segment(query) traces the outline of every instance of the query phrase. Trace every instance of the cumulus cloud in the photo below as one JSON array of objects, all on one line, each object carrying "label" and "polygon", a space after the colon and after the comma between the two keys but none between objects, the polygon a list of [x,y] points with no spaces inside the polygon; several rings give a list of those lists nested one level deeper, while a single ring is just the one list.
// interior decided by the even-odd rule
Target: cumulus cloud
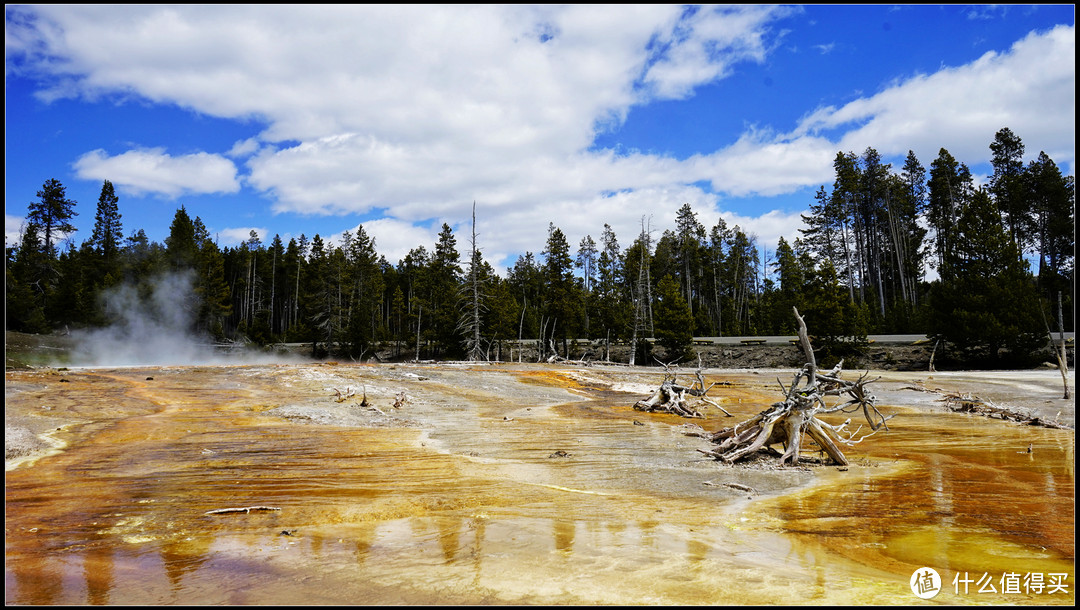
[{"label": "cumulus cloud", "polygon": [[[442,221],[464,231],[473,200],[478,202],[478,229],[486,256],[525,251],[545,243],[548,221],[557,220],[573,244],[586,234],[599,235],[607,221],[627,245],[639,231],[642,216],[653,214],[657,226],[672,226],[677,208],[688,202],[705,217],[719,215],[721,198],[786,194],[830,183],[835,152],[876,147],[881,153],[902,155],[912,148],[927,166],[942,145],[962,160],[986,159],[992,134],[1005,125],[1022,135],[1030,153],[1043,150],[1065,165],[1074,163],[1075,34],[1072,26],[1031,34],[1005,51],[931,74],[907,75],[843,106],[812,109],[798,124],[750,128],[734,143],[684,159],[590,149],[600,131],[619,125],[637,105],[691,96],[696,88],[725,78],[738,64],[764,62],[783,34],[771,30],[779,19],[798,9],[755,6],[574,5],[366,6],[132,6],[34,6],[37,19],[8,18],[8,54],[48,75],[42,98],[126,96],[175,105],[216,117],[254,120],[265,129],[256,137],[236,142],[225,155],[204,153],[174,157],[157,148],[110,156],[101,150],[87,152],[75,163],[79,177],[109,180],[131,193],[233,193],[243,184],[267,196],[275,213],[374,216],[363,224],[392,262],[420,243],[431,247]],[[782,226],[798,227],[795,213],[765,212],[758,218],[727,219],[774,245]],[[242,177],[230,157],[243,165]]]},{"label": "cumulus cloud", "polygon": [[1035,158],[1044,149],[1055,161],[1071,166],[1075,160],[1075,28],[1070,26],[1059,26],[1047,32],[1033,32],[1003,53],[989,52],[970,64],[944,68],[932,74],[918,75],[893,83],[877,94],[855,100],[839,108],[821,108],[805,117],[795,131],[793,141],[805,135],[839,131],[838,149],[860,153],[870,145],[883,154],[903,154],[912,149],[927,166],[943,146],[954,156],[970,164],[988,160],[990,156],[989,144],[994,133],[1005,126],[1022,135],[1030,157]]},{"label": "cumulus cloud", "polygon": [[18,246],[23,233],[24,228],[25,218],[8,214],[5,214],[5,243],[7,247]]},{"label": "cumulus cloud", "polygon": [[767,25],[778,16],[786,14],[792,9],[780,7],[754,5],[748,7],[724,6],[707,9],[692,9],[679,25],[668,30],[655,44],[665,51],[648,69],[644,81],[660,99],[680,98],[691,94],[695,87],[718,79],[729,74],[734,63],[746,60],[758,62],[764,61],[768,45],[765,40]]},{"label": "cumulus cloud", "polygon": [[111,157],[102,149],[93,150],[81,156],[74,164],[77,176],[84,179],[109,180],[120,190],[136,195],[151,193],[175,198],[183,194],[236,193],[240,187],[235,166],[230,160],[218,155],[206,153],[197,153],[173,157],[160,148],[127,151]]},{"label": "cumulus cloud", "polygon": [[236,246],[251,239],[251,232],[254,231],[264,246],[268,246],[270,241],[265,238],[269,233],[267,229],[263,227],[236,227],[211,231],[211,235],[215,238],[219,246]]}]

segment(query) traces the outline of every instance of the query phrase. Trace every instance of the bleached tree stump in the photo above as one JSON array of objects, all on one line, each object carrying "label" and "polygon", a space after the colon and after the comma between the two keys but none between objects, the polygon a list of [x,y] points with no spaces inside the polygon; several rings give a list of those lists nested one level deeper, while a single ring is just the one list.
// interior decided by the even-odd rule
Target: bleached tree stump
[{"label": "bleached tree stump", "polygon": [[[782,444],[785,449],[780,459],[781,463],[797,464],[804,436],[808,436],[838,465],[847,465],[847,460],[840,448],[841,445],[853,446],[881,429],[888,429],[886,423],[892,416],[883,416],[875,405],[876,399],[865,387],[871,382],[864,373],[856,382],[841,379],[842,362],[826,373],[819,373],[804,321],[793,307],[799,326],[799,336],[807,361],[803,369],[797,372],[788,388],[777,380],[785,396],[784,400],[776,403],[752,418],[714,433],[692,432],[687,434],[706,437],[719,446],[714,449],[700,452],[730,464],[770,445]],[[839,425],[832,425],[819,419],[820,415],[842,412],[850,413],[861,410],[873,432],[855,440],[854,436],[858,431],[846,432],[851,418]],[[844,401],[830,405],[826,401],[826,397],[847,397]]]}]

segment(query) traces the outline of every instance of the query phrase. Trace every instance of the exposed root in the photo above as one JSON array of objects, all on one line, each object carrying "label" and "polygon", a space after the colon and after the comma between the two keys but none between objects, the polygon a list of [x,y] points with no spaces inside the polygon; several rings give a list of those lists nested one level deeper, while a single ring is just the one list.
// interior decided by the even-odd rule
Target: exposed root
[{"label": "exposed root", "polygon": [[[885,416],[875,406],[876,399],[866,386],[877,379],[869,379],[865,373],[855,381],[841,379],[842,361],[828,372],[819,372],[803,319],[795,309],[794,313],[799,324],[799,336],[808,362],[787,386],[778,377],[777,382],[786,397],[750,419],[712,434],[710,440],[718,445],[714,450],[700,452],[728,463],[732,463],[760,450],[780,443],[785,450],[780,455],[780,464],[799,464],[804,436],[808,436],[836,464],[846,466],[848,462],[839,446],[853,446],[881,429],[888,430],[887,422],[893,415]],[[862,428],[848,434],[845,429],[850,420],[835,426],[819,419],[820,414],[850,413],[861,410],[872,432],[857,439],[853,438]],[[841,398],[841,402],[830,404],[825,399]]]}]

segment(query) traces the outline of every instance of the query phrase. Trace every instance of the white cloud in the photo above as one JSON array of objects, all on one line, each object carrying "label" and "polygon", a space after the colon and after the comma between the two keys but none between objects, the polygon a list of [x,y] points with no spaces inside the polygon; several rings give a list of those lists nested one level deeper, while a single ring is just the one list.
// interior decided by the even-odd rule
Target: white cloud
[{"label": "white cloud", "polygon": [[1033,32],[1003,53],[989,52],[974,62],[958,67],[946,67],[933,74],[915,76],[893,84],[875,95],[853,101],[840,108],[822,108],[807,116],[793,133],[795,137],[838,129],[843,131],[836,146],[841,150],[859,153],[871,146],[883,154],[903,155],[911,149],[927,167],[943,146],[956,158],[970,164],[990,160],[989,145],[998,130],[1007,126],[1024,141],[1028,159],[1036,159],[1040,150],[1045,150],[1055,161],[1068,167],[1075,162],[1075,29],[1070,26],[1058,26],[1048,32]]},{"label": "white cloud", "polygon": [[[860,152],[871,145],[884,155],[902,155],[912,148],[927,167],[942,146],[966,162],[987,158],[994,132],[1006,125],[1023,138],[1032,159],[1042,149],[1067,167],[1074,163],[1075,46],[1072,26],[1032,34],[1003,53],[991,53],[970,64],[901,79],[844,106],[816,109],[786,134],[787,124],[748,129],[735,143],[685,159],[589,150],[598,131],[623,120],[636,105],[691,95],[695,87],[721,79],[741,62],[761,62],[777,41],[769,26],[795,9],[757,6],[685,8],[673,5],[265,6],[35,6],[44,17],[30,25],[9,20],[8,52],[51,59],[36,66],[52,75],[45,98],[125,95],[179,106],[212,116],[256,120],[267,128],[258,137],[236,142],[226,156],[203,153],[172,158],[161,149],[131,151],[112,157],[100,150],[84,154],[75,165],[80,177],[109,180],[131,193],[233,193],[244,184],[269,196],[274,213],[382,215],[363,224],[391,262],[421,243],[431,249],[441,222],[452,224],[463,244],[472,201],[477,201],[480,245],[488,259],[543,247],[549,221],[556,221],[574,248],[585,234],[599,235],[607,221],[625,246],[638,234],[642,215],[653,214],[655,227],[673,226],[675,211],[686,202],[704,216],[718,214],[719,197],[784,194],[832,182],[832,161],[838,150]],[[759,218],[724,216],[773,248],[780,234],[791,238],[798,214],[765,211]],[[228,157],[244,159],[244,177]],[[719,196],[694,185],[706,181]]]},{"label": "white cloud", "polygon": [[25,218],[11,215],[5,213],[5,243],[7,247],[15,246],[19,246],[23,233]]},{"label": "white cloud", "polygon": [[232,147],[226,155],[230,157],[246,157],[254,153],[259,149],[260,145],[257,138],[247,138],[247,139],[236,141]]},{"label": "white cloud", "polygon": [[[361,223],[368,236],[374,239],[376,251],[387,259],[391,264],[395,264],[406,256],[413,249],[422,245],[430,253],[434,252],[434,247],[437,241],[441,223],[433,226],[419,226],[392,218],[382,218]],[[342,234],[334,234],[330,239],[335,243],[340,243]],[[357,232],[357,226],[353,226],[349,231],[355,236]],[[459,234],[459,252],[464,252]]]},{"label": "white cloud", "polygon": [[729,74],[734,63],[746,60],[761,62],[765,58],[767,47],[764,37],[766,25],[778,16],[789,13],[791,9],[753,4],[752,6],[716,6],[699,9],[677,26],[667,30],[657,43],[665,47],[665,52],[647,71],[644,80],[660,99],[687,97],[698,86],[721,78]]},{"label": "white cloud", "polygon": [[211,238],[217,242],[219,246],[237,246],[242,243],[247,241],[251,238],[250,231],[255,231],[258,238],[264,247],[268,247],[272,238],[268,230],[264,227],[236,227],[210,231]]},{"label": "white cloud", "polygon": [[110,156],[102,149],[93,150],[81,156],[74,164],[77,176],[82,179],[109,180],[120,190],[134,195],[159,194],[174,198],[184,194],[235,193],[240,189],[235,165],[223,156],[206,153],[197,153],[173,157],[160,148],[127,151],[115,156]]}]

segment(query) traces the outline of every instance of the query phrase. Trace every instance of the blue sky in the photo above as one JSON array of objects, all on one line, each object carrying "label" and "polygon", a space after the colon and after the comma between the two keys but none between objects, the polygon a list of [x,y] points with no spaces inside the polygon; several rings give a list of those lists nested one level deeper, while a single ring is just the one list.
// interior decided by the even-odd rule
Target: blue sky
[{"label": "blue sky", "polygon": [[46,180],[56,177],[78,203],[74,244],[88,240],[103,179],[116,185],[125,234],[139,228],[161,243],[179,206],[201,218],[221,247],[238,245],[254,229],[264,241],[318,234],[330,241],[361,224],[393,265],[417,245],[432,249],[442,222],[453,227],[463,256],[468,247],[472,203],[476,201],[478,245],[497,270],[512,265],[520,253],[544,249],[549,222],[563,230],[574,250],[586,234],[598,241],[606,222],[627,247],[647,219],[655,235],[674,226],[675,211],[688,202],[708,230],[720,217],[757,237],[758,245],[772,251],[781,236],[793,241],[818,186],[831,187],[834,155],[873,147],[898,170],[910,149],[928,170],[941,147],[969,166],[979,181],[991,173],[989,145],[1000,128],[1008,127],[1024,141],[1028,161],[1045,150],[1069,176],[1075,174],[1075,14],[1073,5],[991,6],[587,6],[5,6],[5,219],[7,243],[17,238],[26,208]]}]

